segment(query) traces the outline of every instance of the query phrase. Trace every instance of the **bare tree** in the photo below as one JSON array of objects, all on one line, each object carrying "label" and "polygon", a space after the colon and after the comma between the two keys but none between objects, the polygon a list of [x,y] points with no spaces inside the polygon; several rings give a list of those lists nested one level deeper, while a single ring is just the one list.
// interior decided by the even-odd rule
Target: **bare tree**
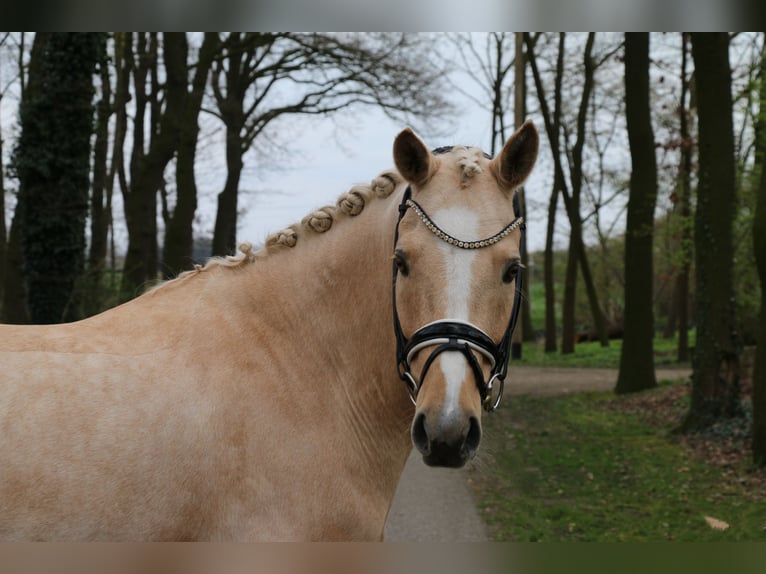
[{"label": "bare tree", "polygon": [[[681,94],[679,113],[680,119],[681,156],[679,173],[677,205],[681,227],[679,240],[681,263],[676,279],[674,294],[679,336],[677,356],[679,362],[689,361],[689,344],[688,340],[690,271],[692,255],[691,185],[693,153],[693,144],[690,124],[692,117],[692,111],[696,104],[687,73],[689,33],[682,33]],[[687,105],[687,97],[691,98]]]},{"label": "bare tree", "polygon": [[[175,153],[177,120],[186,86],[186,79],[173,74],[174,68],[169,69],[163,90],[159,85],[158,72],[160,50],[158,33],[125,33],[117,36],[119,55],[114,59],[121,67],[117,73],[117,93],[126,93],[132,80],[133,87],[131,99],[133,107],[132,135],[133,142],[128,171],[123,164],[117,166],[129,237],[120,290],[120,300],[126,300],[138,295],[147,282],[156,278],[158,266],[157,229],[157,194],[163,183],[164,170]],[[168,33],[165,38],[164,53],[166,58],[181,57],[185,50],[185,39]],[[117,108],[117,124],[118,137],[125,138],[129,114],[127,108],[128,100],[122,100],[123,108]],[[163,112],[160,100],[162,95],[165,103]],[[131,176],[129,180],[126,175],[127,170]]]},{"label": "bare tree", "polygon": [[112,89],[106,42],[103,43],[99,57],[98,69],[100,96],[96,104],[95,136],[93,147],[92,176],[92,187],[90,201],[90,242],[88,252],[83,310],[85,317],[103,311],[103,290],[101,284],[106,261],[108,232],[112,216],[112,200],[113,178],[109,180],[108,165],[108,149],[110,133],[110,119],[113,114]]},{"label": "bare tree", "polygon": [[620,366],[615,392],[620,393],[636,392],[656,386],[653,349],[654,326],[653,315],[653,240],[654,212],[657,194],[657,169],[650,109],[649,74],[649,33],[625,33],[625,75],[626,115],[632,165],[625,242],[625,304],[624,313],[625,329],[620,359]]},{"label": "bare tree", "polygon": [[440,89],[442,75],[440,70],[425,61],[424,39],[406,35],[377,34],[369,35],[349,34],[231,33],[222,40],[222,56],[215,63],[213,74],[213,89],[218,109],[208,111],[220,118],[226,128],[227,177],[223,190],[219,193],[213,245],[213,255],[231,254],[235,250],[239,182],[244,164],[243,156],[275,120],[290,115],[327,115],[352,106],[373,106],[396,118],[416,118],[425,123],[445,110],[447,105]]},{"label": "bare tree", "polygon": [[19,197],[21,221],[21,235],[29,309],[33,321],[37,323],[55,323],[80,318],[80,297],[76,285],[84,269],[85,231],[88,209],[89,181],[93,108],[93,75],[105,36],[99,33],[53,33],[36,35],[30,64],[29,83],[21,104],[21,133],[14,149],[13,166],[19,181]]},{"label": "bare tree", "polygon": [[[570,251],[565,289],[564,332],[562,340],[562,352],[566,353],[574,351],[574,292],[578,263],[582,274],[595,328],[602,345],[609,345],[603,313],[600,307],[582,238],[582,222],[579,205],[583,179],[582,160],[588,104],[593,87],[593,75],[596,69],[610,57],[611,53],[604,55],[596,61],[593,57],[594,34],[588,34],[583,54],[584,79],[576,125],[576,138],[570,154],[563,153],[560,145],[561,109],[561,75],[563,71],[564,45],[565,34],[559,34],[559,51],[554,96],[556,107],[552,116],[546,98],[544,85],[535,54],[535,43],[530,35],[526,35],[527,52],[554,161],[554,188],[549,209],[549,236],[552,243],[551,209],[555,213],[556,194],[561,193],[570,223]],[[569,165],[569,177],[572,188],[571,195],[566,179],[561,156],[567,157]]]},{"label": "bare tree", "polygon": [[[23,324],[29,322],[29,314],[24,283],[23,258],[21,242],[21,217],[20,210],[21,198],[17,198],[16,208],[12,219],[5,250],[3,286],[2,317],[2,322]],[[26,92],[27,74],[25,62],[25,52],[26,38],[25,33],[21,33],[19,38],[17,64],[20,101],[23,101]]]},{"label": "bare tree", "polygon": [[583,239],[580,209],[583,184],[583,150],[585,143],[587,111],[594,84],[595,62],[593,58],[593,47],[596,33],[589,33],[583,53],[584,77],[582,93],[576,123],[576,137],[569,162],[571,189],[571,196],[564,190],[562,194],[570,223],[570,240],[565,281],[565,289],[563,305],[562,353],[574,352],[575,324],[575,301],[577,270],[579,263],[588,296],[595,328],[602,345],[607,347],[608,343],[606,328],[593,281]]},{"label": "bare tree", "polygon": [[764,155],[766,155],[766,44],[762,49],[760,68],[759,114],[755,132],[756,136],[755,151],[757,168],[760,172],[756,209],[753,224],[753,245],[761,289],[760,310],[760,328],[753,371],[753,416],[752,445],[754,462],[761,466],[766,465],[766,169],[764,169]]},{"label": "bare tree", "polygon": [[519,106],[515,90],[518,83],[518,75],[517,62],[522,63],[516,56],[519,52],[514,48],[515,42],[514,33],[506,32],[495,32],[479,36],[475,34],[466,33],[449,36],[451,43],[456,49],[461,72],[472,80],[472,85],[480,89],[480,95],[476,95],[473,91],[465,88],[463,79],[450,81],[451,86],[479,107],[488,113],[491,124],[491,133],[490,152],[493,156],[502,146],[509,134],[510,118],[509,104],[514,100],[514,115]]},{"label": "bare tree", "polygon": [[554,89],[554,111],[550,112],[544,87],[538,67],[535,52],[535,45],[536,39],[526,32],[524,38],[527,48],[527,56],[532,70],[537,93],[554,162],[554,179],[549,202],[544,261],[545,311],[545,352],[553,352],[557,350],[556,320],[555,313],[555,288],[553,270],[553,237],[556,217],[558,198],[561,189],[567,185],[564,179],[562,163],[559,158],[559,148],[561,109],[562,102],[561,95],[561,87],[563,75],[564,61],[565,33],[559,34],[558,53],[555,72]]},{"label": "bare tree", "polygon": [[[122,53],[118,59],[124,69],[118,72],[118,92],[125,89],[125,84],[132,76],[134,113],[132,125],[133,144],[130,162],[130,181],[126,179],[124,166],[118,166],[129,237],[128,249],[125,259],[120,299],[128,299],[136,295],[146,283],[156,279],[159,265],[157,238],[157,195],[165,185],[164,173],[167,166],[177,152],[184,123],[188,93],[187,62],[189,47],[186,33],[164,33],[161,41],[156,32],[120,35],[119,49]],[[123,130],[119,137],[124,138],[127,116],[125,109],[118,111],[118,131]],[[160,79],[160,59],[164,63],[162,79]]]},{"label": "bare tree", "polygon": [[185,57],[167,61],[167,65],[180,68],[173,73],[182,76],[187,76],[193,67],[193,75],[190,88],[184,95],[183,107],[178,127],[178,142],[175,174],[176,178],[176,202],[172,213],[167,207],[167,199],[163,197],[163,211],[166,227],[163,260],[163,273],[166,278],[175,276],[178,272],[192,267],[193,233],[193,222],[197,207],[197,189],[194,171],[199,130],[198,118],[201,110],[202,102],[213,61],[219,52],[220,43],[218,33],[205,33],[196,63],[192,66]]},{"label": "bare tree", "polygon": [[[514,126],[517,130],[526,119],[526,58],[524,52],[524,34],[518,31],[514,36],[515,51],[514,64]],[[536,342],[536,336],[531,317],[531,302],[529,286],[529,280],[522,283],[521,329],[517,329],[514,335],[512,354],[512,358],[521,358],[522,351],[521,346],[521,341]],[[520,245],[520,253],[523,266],[529,266],[529,257],[527,245],[527,234],[523,233],[521,238]],[[521,215],[526,220],[527,213],[526,208],[526,196],[525,189],[523,186],[516,191]]]},{"label": "bare tree", "polygon": [[[5,260],[7,237],[7,232],[5,218],[5,189],[3,155],[2,118],[0,115],[0,317],[2,314],[2,305],[5,277]],[[2,53],[11,33],[4,33],[0,39],[0,81],[2,81],[2,69],[3,65],[2,58]],[[2,101],[7,87],[0,85],[0,110],[2,105]]]},{"label": "bare tree", "polygon": [[692,51],[695,67],[699,129],[699,178],[695,224],[695,251],[697,306],[697,338],[693,360],[692,390],[690,407],[682,427],[687,430],[709,426],[720,418],[738,416],[741,412],[740,402],[739,347],[734,309],[734,286],[732,280],[732,230],[736,204],[736,188],[732,110],[731,77],[729,62],[729,38],[727,33],[692,33]]}]

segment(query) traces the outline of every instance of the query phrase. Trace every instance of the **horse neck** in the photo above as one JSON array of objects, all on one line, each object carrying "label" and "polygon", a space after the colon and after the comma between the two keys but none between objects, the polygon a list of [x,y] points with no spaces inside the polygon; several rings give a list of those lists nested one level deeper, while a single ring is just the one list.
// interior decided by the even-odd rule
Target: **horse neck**
[{"label": "horse neck", "polygon": [[294,349],[295,361],[310,365],[313,377],[289,381],[300,401],[312,401],[317,405],[325,405],[352,429],[356,452],[363,452],[370,467],[385,466],[385,472],[395,471],[394,488],[411,447],[409,428],[413,413],[405,388],[397,377],[391,305],[391,259],[399,193],[395,193],[387,199],[372,199],[358,216],[338,219],[330,230],[322,234],[312,233],[301,238],[294,248],[284,248],[265,259],[269,271],[258,274],[268,282],[269,300],[259,312],[258,321],[267,320],[273,330],[289,334],[288,348]]}]

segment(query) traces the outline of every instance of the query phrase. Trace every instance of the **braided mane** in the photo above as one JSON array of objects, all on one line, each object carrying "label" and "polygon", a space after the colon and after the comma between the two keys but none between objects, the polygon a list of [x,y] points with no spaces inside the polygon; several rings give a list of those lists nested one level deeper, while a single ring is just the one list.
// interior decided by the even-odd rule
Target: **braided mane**
[{"label": "braided mane", "polygon": [[[396,170],[388,170],[381,173],[367,185],[356,185],[339,197],[334,205],[328,205],[312,211],[300,221],[267,236],[263,247],[255,251],[252,243],[244,242],[238,246],[240,253],[223,257],[212,257],[203,265],[195,264],[193,269],[179,274],[176,280],[218,267],[238,268],[281,250],[294,247],[300,240],[313,234],[324,233],[330,230],[336,220],[346,217],[354,217],[363,211],[367,202],[375,198],[387,198],[404,179]],[[435,156],[457,151],[456,165],[459,169],[464,184],[475,175],[483,171],[479,161],[480,157],[490,158],[478,148],[458,146],[447,146],[433,150]],[[169,283],[165,281],[155,286],[152,290],[160,288]]]},{"label": "braided mane", "polygon": [[[310,213],[300,221],[268,236],[263,247],[255,252],[252,243],[244,242],[239,245],[240,254],[221,257],[212,257],[203,265],[195,264],[194,269],[180,273],[176,280],[218,267],[239,268],[258,259],[286,248],[293,248],[298,241],[315,233],[325,233],[331,229],[334,222],[340,218],[356,216],[362,212],[367,202],[375,198],[387,198],[403,180],[400,174],[392,170],[380,173],[369,185],[356,185],[337,199],[336,204],[322,207]],[[152,290],[160,288],[169,282],[162,282]]]}]

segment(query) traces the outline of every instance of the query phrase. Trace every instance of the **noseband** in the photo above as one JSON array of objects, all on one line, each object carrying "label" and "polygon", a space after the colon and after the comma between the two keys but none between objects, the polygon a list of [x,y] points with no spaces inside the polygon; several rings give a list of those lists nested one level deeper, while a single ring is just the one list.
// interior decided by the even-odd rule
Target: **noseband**
[{"label": "noseband", "polygon": [[[512,335],[517,321],[520,305],[522,278],[521,268],[517,270],[514,301],[509,321],[502,339],[497,343],[481,329],[467,322],[449,319],[437,320],[416,330],[408,340],[403,334],[396,305],[396,284],[398,273],[398,265],[394,260],[393,269],[393,323],[396,340],[397,366],[399,375],[406,385],[411,399],[414,405],[426,374],[436,358],[445,351],[458,351],[464,355],[474,375],[484,408],[488,411],[494,411],[501,401],[507,372]],[[394,237],[394,251],[398,241],[399,225],[408,209],[412,208],[427,228],[441,240],[462,249],[479,249],[495,244],[517,228],[525,229],[517,195],[514,199],[515,220],[498,233],[486,239],[477,241],[464,241],[447,234],[434,223],[419,204],[411,198],[412,190],[408,185],[401,202]],[[418,379],[411,373],[411,361],[422,348],[438,345],[428,357]],[[485,380],[476,352],[487,358],[491,368],[489,382]]]}]

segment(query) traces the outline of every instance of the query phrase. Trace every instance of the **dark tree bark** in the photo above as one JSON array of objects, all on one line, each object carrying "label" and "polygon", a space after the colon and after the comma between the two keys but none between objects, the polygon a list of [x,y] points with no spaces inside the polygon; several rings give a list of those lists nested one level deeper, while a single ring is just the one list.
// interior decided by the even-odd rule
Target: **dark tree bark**
[{"label": "dark tree bark", "polygon": [[[580,209],[580,200],[582,192],[583,166],[582,158],[585,139],[587,112],[594,84],[594,75],[596,67],[592,57],[595,33],[589,33],[583,56],[584,72],[583,89],[577,119],[577,136],[572,152],[572,160],[570,164],[570,176],[572,187],[571,199],[564,190],[563,196],[572,230],[570,254],[573,258],[572,271],[568,269],[565,286],[564,313],[564,334],[562,344],[562,352],[574,351],[574,313],[575,291],[577,274],[575,266],[579,263],[596,333],[602,346],[608,346],[609,342],[603,313],[598,301],[598,297],[583,239]],[[569,322],[570,328],[566,328]]]},{"label": "dark tree bark", "polygon": [[564,49],[565,45],[565,34],[559,34],[558,53],[554,85],[554,112],[550,113],[544,87],[538,67],[534,49],[534,42],[530,34],[525,33],[524,38],[527,50],[527,57],[531,68],[549,142],[554,160],[554,181],[549,202],[544,263],[545,309],[545,352],[555,352],[557,348],[557,340],[555,306],[555,286],[553,264],[553,240],[558,197],[560,191],[566,186],[559,154],[559,142],[561,110],[561,86],[563,74]]},{"label": "dark tree bark", "polygon": [[99,57],[99,69],[101,96],[96,106],[96,117],[92,175],[92,190],[90,202],[90,244],[88,255],[84,291],[83,312],[85,316],[91,316],[104,310],[104,294],[102,284],[102,279],[106,261],[108,232],[111,219],[111,186],[108,181],[107,155],[109,142],[109,125],[113,110],[112,93],[106,44],[105,42],[101,45]]},{"label": "dark tree bark", "polygon": [[18,198],[15,212],[12,221],[5,253],[5,269],[6,273],[4,282],[2,312],[2,323],[25,324],[30,322],[29,314],[24,284],[23,265],[23,255],[21,247],[20,218],[20,210],[22,199]]},{"label": "dark tree bark", "polygon": [[[514,63],[515,71],[515,105],[516,115],[515,124],[517,128],[521,125],[526,118],[526,97],[527,93],[526,82],[526,56],[524,52],[524,40],[523,33],[516,32],[515,37],[515,49],[516,59]],[[531,309],[530,284],[531,277],[524,282],[522,289],[522,308],[521,312],[522,338],[523,342],[536,342],[536,333],[532,321]],[[527,245],[527,236],[525,232],[522,237],[520,246],[522,262],[525,266],[529,266],[529,257]],[[523,187],[519,190],[522,213],[526,219],[526,195]]]},{"label": "dark tree bark", "polygon": [[[766,170],[762,170],[760,180],[757,204],[753,227],[753,245],[761,288],[760,315],[760,331],[758,335],[753,374],[753,457],[756,464],[763,466],[766,462]],[[762,86],[761,106],[766,102],[766,93]],[[766,81],[762,80],[762,85],[766,85]]]},{"label": "dark tree bark", "polygon": [[[5,267],[7,236],[7,232],[5,219],[6,215],[5,206],[5,195],[4,166],[2,161],[3,155],[2,121],[0,117],[0,318],[2,318],[2,307],[5,279]],[[0,93],[0,105],[2,102],[2,93]]]},{"label": "dark tree bark", "polygon": [[588,105],[593,86],[593,64],[591,56],[594,42],[595,33],[589,33],[586,44],[584,55],[584,79],[581,100],[577,118],[577,134],[575,144],[572,150],[570,166],[571,196],[564,192],[564,200],[570,223],[570,237],[564,285],[564,294],[562,308],[562,353],[574,353],[576,332],[575,317],[575,310],[578,264],[581,258],[585,256],[585,248],[581,241],[582,235],[582,228],[580,216],[580,203],[582,184],[582,155],[585,137],[585,123]]},{"label": "dark tree bark", "polygon": [[[526,65],[524,49],[523,33],[517,32],[515,36],[514,81],[514,123],[516,130],[522,125],[526,118],[526,88],[525,75]],[[512,359],[522,359],[522,341],[535,342],[535,334],[531,319],[531,309],[529,291],[530,279],[526,278],[522,283],[522,307],[520,311],[521,323],[514,333],[512,344]],[[520,244],[520,253],[522,264],[528,269],[529,258],[527,247],[527,235],[523,232]],[[524,188],[520,187],[517,192],[522,217],[526,218],[526,204]],[[504,124],[500,120],[501,134],[501,141],[505,140]],[[498,53],[502,47],[498,40],[497,45]],[[501,62],[499,52],[496,61]],[[497,76],[501,76],[499,69]]]},{"label": "dark tree bark", "polygon": [[[556,108],[552,116],[545,97],[544,86],[537,66],[532,38],[527,34],[525,38],[529,63],[532,70],[539,101],[554,162],[554,192],[562,195],[572,231],[570,245],[570,259],[568,263],[567,284],[571,294],[576,276],[576,265],[579,263],[583,276],[593,321],[602,345],[608,346],[608,340],[603,313],[601,310],[582,238],[582,225],[579,212],[579,199],[582,177],[581,164],[572,159],[570,173],[573,184],[573,193],[570,197],[564,176],[559,143],[559,125],[561,113],[561,72],[563,68],[564,34],[559,34],[559,52],[554,93]],[[591,57],[593,38],[592,33],[588,39],[584,55],[585,69],[585,79],[578,117],[578,138],[573,151],[573,157],[580,157],[584,143],[585,116],[593,84],[593,74],[595,70]],[[562,353],[574,352],[574,309],[573,298],[570,298],[570,305],[565,309],[563,320]],[[549,285],[553,286],[551,261],[546,263],[546,272],[551,271],[550,279],[546,279],[546,316],[549,309],[553,310],[553,303],[547,293]],[[548,242],[552,242],[553,225],[550,217],[553,212],[557,198],[552,195],[549,207]],[[546,332],[546,349],[555,349],[555,343],[551,345]],[[546,318],[546,331],[556,324]],[[547,242],[546,252],[552,257],[552,249]]]},{"label": "dark tree bark", "polygon": [[766,149],[766,47],[762,53],[760,81],[760,99],[759,118],[756,133],[758,140],[756,146],[756,161],[760,170],[760,182],[757,193],[757,202],[753,225],[753,247],[761,289],[760,314],[760,331],[757,336],[757,344],[753,372],[753,415],[752,446],[754,463],[760,466],[766,465],[766,169],[764,169],[764,153]]},{"label": "dark tree bark", "polygon": [[[148,40],[143,33],[139,33],[136,54],[138,62],[134,59],[132,39],[126,38],[124,45],[126,62],[133,71],[135,92],[134,142],[130,165],[131,179],[127,189],[123,187],[123,195],[129,240],[124,266],[120,299],[126,300],[138,295],[147,284],[157,278],[158,268],[157,219],[157,194],[164,184],[164,170],[177,151],[179,129],[187,87],[185,65],[188,49],[185,33],[163,33],[163,52],[165,60],[164,105],[160,110],[159,99],[160,91],[157,67],[157,57],[158,51],[156,34],[151,34]],[[150,110],[149,150],[144,152],[145,132],[144,126],[147,104]],[[146,93],[147,75],[150,79],[151,92]]]},{"label": "dark tree bark", "polygon": [[682,426],[687,431],[711,425],[718,419],[740,415],[739,343],[735,325],[734,290],[732,279],[732,229],[736,206],[735,168],[732,117],[731,78],[729,63],[729,39],[727,33],[692,33],[692,51],[695,67],[699,130],[699,177],[695,226],[695,275],[697,306],[697,338],[693,360],[693,370],[690,408]]},{"label": "dark tree bark", "polygon": [[212,255],[231,255],[235,253],[239,185],[244,164],[242,155],[247,151],[242,140],[247,118],[244,103],[247,92],[253,80],[250,76],[256,51],[261,48],[265,51],[272,37],[266,36],[231,33],[223,43],[225,59],[217,62],[212,83],[220,116],[226,128],[226,138],[225,151],[227,167],[227,174],[223,190],[218,194],[212,251]]},{"label": "dark tree bark", "polygon": [[[212,255],[226,255],[234,252],[236,241],[238,190],[243,163],[242,157],[274,121],[287,115],[328,115],[353,105],[373,105],[393,118],[418,117],[420,122],[435,117],[448,106],[438,88],[442,76],[439,70],[424,67],[418,59],[419,51],[412,36],[402,35],[356,35],[273,33],[231,33],[223,41],[224,56],[214,68],[213,86],[218,109],[215,113],[226,125],[227,180],[219,196]],[[285,85],[298,86],[303,91],[290,89],[291,97],[274,98],[274,93]]]},{"label": "dark tree bark", "polygon": [[557,351],[557,334],[555,300],[554,259],[554,253],[553,244],[559,191],[562,185],[562,176],[560,172],[556,171],[549,201],[544,258],[545,317],[545,340],[544,349],[546,353]]},{"label": "dark tree bark", "polygon": [[[166,222],[166,231],[164,249],[163,273],[166,278],[175,276],[178,272],[192,268],[193,234],[193,222],[197,207],[197,189],[194,171],[199,130],[198,120],[205,89],[214,57],[218,53],[219,44],[218,33],[206,33],[199,54],[196,64],[190,92],[186,94],[179,130],[176,169],[176,205]],[[172,60],[167,63],[183,67],[174,74],[187,76],[189,65],[185,60]]]},{"label": "dark tree bark", "polygon": [[[5,273],[3,293],[2,316],[2,321],[6,323],[19,324],[25,324],[30,322],[30,318],[27,301],[25,271],[21,239],[22,215],[25,203],[23,189],[17,195],[17,201],[9,233],[5,256]],[[18,62],[20,99],[23,102],[27,96],[27,76],[42,60],[42,53],[51,33],[43,32],[38,32],[32,45],[29,69],[26,75],[23,54],[24,50],[25,34],[21,33]]]},{"label": "dark tree bark", "polygon": [[[692,165],[694,148],[689,124],[691,120],[696,96],[691,91],[687,71],[689,33],[682,33],[682,73],[681,82],[682,86],[680,112],[681,156],[679,183],[678,204],[681,229],[680,235],[681,265],[676,279],[675,296],[679,337],[677,356],[678,362],[685,362],[689,360],[689,344],[688,340],[689,318],[689,304],[690,270],[692,255],[692,249],[691,186]],[[688,95],[690,99],[690,103],[685,102]]]},{"label": "dark tree bark", "polygon": [[653,312],[653,239],[654,215],[657,193],[657,170],[650,107],[649,72],[649,33],[625,33],[625,78],[627,127],[632,164],[625,239],[624,333],[620,361],[619,373],[615,391],[620,394],[640,391],[656,386],[653,346],[654,327]]},{"label": "dark tree bark", "polygon": [[29,311],[34,323],[54,323],[80,318],[80,312],[74,287],[84,268],[85,244],[85,225],[87,216],[90,161],[90,142],[93,126],[93,74],[103,38],[102,34],[53,33],[33,56],[41,58],[39,64],[30,67],[29,85],[21,105],[21,134],[14,153],[14,165],[18,176],[23,203],[21,213],[21,243],[24,255]]}]

